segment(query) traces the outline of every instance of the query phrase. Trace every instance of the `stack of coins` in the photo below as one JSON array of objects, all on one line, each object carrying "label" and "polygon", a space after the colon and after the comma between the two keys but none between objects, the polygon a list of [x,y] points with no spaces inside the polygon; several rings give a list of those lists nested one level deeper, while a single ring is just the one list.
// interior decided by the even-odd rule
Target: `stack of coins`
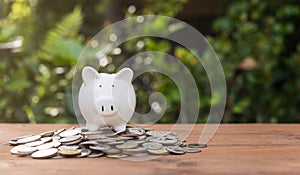
[{"label": "stack of coins", "polygon": [[100,157],[104,156],[108,158],[118,158],[151,156],[166,155],[181,155],[187,153],[196,153],[201,152],[201,149],[208,146],[205,144],[193,143],[187,144],[185,140],[181,140],[173,133],[169,131],[156,131],[151,129],[132,127],[128,125],[125,132],[117,134],[109,127],[103,128],[97,131],[89,131],[85,128],[79,128],[73,127],[68,129],[64,129],[49,131],[38,134],[22,136],[10,140],[8,144],[15,146],[10,150],[11,154],[22,156],[30,156],[37,159],[48,158],[66,158],[71,157],[76,158],[91,157]]}]

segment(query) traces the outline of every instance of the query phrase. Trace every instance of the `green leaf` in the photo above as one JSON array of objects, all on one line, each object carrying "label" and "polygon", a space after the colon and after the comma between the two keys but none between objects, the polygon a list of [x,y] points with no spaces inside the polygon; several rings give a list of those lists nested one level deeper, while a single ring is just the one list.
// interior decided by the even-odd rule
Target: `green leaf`
[{"label": "green leaf", "polygon": [[230,32],[232,28],[231,26],[232,26],[231,22],[229,21],[230,20],[224,17],[221,18],[219,18],[213,25],[213,30],[216,31],[221,31]]},{"label": "green leaf", "polygon": [[16,25],[11,24],[13,25],[8,25],[2,28],[0,28],[0,42],[7,42],[12,35],[13,37],[14,32],[15,34],[16,29]]},{"label": "green leaf", "polygon": [[6,84],[6,87],[9,91],[14,92],[15,92],[26,89],[26,88],[30,87],[30,82],[28,80],[26,73],[22,72],[18,72],[14,74],[10,77],[10,81]]},{"label": "green leaf", "polygon": [[240,113],[244,112],[244,111],[250,104],[250,100],[248,99],[244,99],[238,103],[235,105],[234,104],[233,111],[235,113]]},{"label": "green leaf", "polygon": [[81,44],[78,42],[74,40],[61,40],[57,41],[57,46],[56,44],[55,49],[57,52],[58,57],[63,61],[67,61],[76,62],[83,48]]},{"label": "green leaf", "polygon": [[[62,41],[67,39],[71,39],[74,34],[78,33],[78,31],[83,21],[82,14],[80,8],[76,7],[71,13],[66,16],[51,30],[47,33],[46,38],[43,44],[39,53],[39,56],[43,59],[50,61],[57,57],[60,54],[62,54],[62,51],[65,50],[70,51],[70,49],[74,51],[74,49],[71,49],[76,47],[79,48],[78,44],[73,44],[75,43],[71,42],[62,43]],[[69,55],[75,56],[79,55],[77,50],[76,53],[72,54],[68,53],[62,55],[70,56]],[[58,45],[64,48],[58,50],[53,49],[57,48]],[[71,44],[72,46],[67,47],[66,44]],[[66,58],[69,59],[71,58]]]}]

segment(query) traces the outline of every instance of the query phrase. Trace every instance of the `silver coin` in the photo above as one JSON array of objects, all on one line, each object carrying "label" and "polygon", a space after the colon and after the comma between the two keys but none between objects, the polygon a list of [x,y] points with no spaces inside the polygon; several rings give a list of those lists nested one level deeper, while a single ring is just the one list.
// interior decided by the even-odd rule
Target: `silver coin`
[{"label": "silver coin", "polygon": [[166,148],[175,149],[181,149],[181,147],[177,145],[172,145],[174,146],[166,146]]},{"label": "silver coin", "polygon": [[32,147],[41,145],[45,143],[44,141],[40,140],[41,141],[37,141],[26,143],[25,146]]},{"label": "silver coin", "polygon": [[156,131],[152,130],[154,131],[147,131],[146,134],[151,136],[158,137],[162,137],[170,134],[174,134],[169,131]]},{"label": "silver coin", "polygon": [[120,141],[116,141],[108,142],[107,145],[119,145],[124,143],[126,141],[121,140]]},{"label": "silver coin", "polygon": [[178,137],[172,134],[167,134],[169,135],[163,136],[165,137],[172,140],[178,140]]},{"label": "silver coin", "polygon": [[177,143],[173,144],[181,147],[184,147],[188,145],[184,142],[180,140],[178,140]]},{"label": "silver coin", "polygon": [[166,148],[169,152],[173,154],[177,154],[182,155],[180,154],[185,154],[184,148],[183,150],[181,147],[177,146],[167,146]]},{"label": "silver coin", "polygon": [[149,156],[149,153],[145,152],[143,153],[138,153],[130,154],[131,156],[136,157],[145,157]]},{"label": "silver coin", "polygon": [[52,157],[56,155],[58,151],[59,150],[55,148],[51,148],[49,149],[48,149],[37,151],[32,154],[31,155],[32,158],[37,158],[37,159],[41,158],[39,159],[44,158],[48,158]]},{"label": "silver coin", "polygon": [[70,130],[66,130],[58,134],[60,137],[68,137],[73,136],[79,134],[80,134],[81,131],[80,130],[72,129]]},{"label": "silver coin", "polygon": [[105,153],[101,151],[92,151],[92,153],[90,153],[87,157],[91,158],[100,157],[104,155]]},{"label": "silver coin", "polygon": [[122,149],[134,148],[138,146],[138,144],[136,142],[132,141],[128,141],[126,142],[122,143],[124,144],[116,145],[117,148]]},{"label": "silver coin", "polygon": [[194,153],[201,152],[201,148],[186,148],[183,150],[187,153]]},{"label": "silver coin", "polygon": [[53,147],[57,148],[58,147],[62,144],[58,141],[53,141],[50,143],[53,143]]},{"label": "silver coin", "polygon": [[126,131],[123,131],[119,132],[115,132],[111,134],[105,134],[106,137],[114,137],[122,134]]},{"label": "silver coin", "polygon": [[125,154],[131,154],[144,153],[148,150],[147,149],[143,147],[139,147],[135,148],[124,149],[121,151]]},{"label": "silver coin", "polygon": [[125,140],[133,140],[134,138],[135,137],[125,136],[119,136],[120,139]]},{"label": "silver coin", "polygon": [[84,131],[86,132],[81,132],[82,135],[103,135],[104,133],[104,131]]},{"label": "silver coin", "polygon": [[165,150],[167,149],[163,147],[160,149],[153,149],[155,150],[150,149],[146,150],[151,154],[156,155],[165,155],[169,154],[168,150]]},{"label": "silver coin", "polygon": [[129,134],[144,135],[145,134],[145,130],[141,128],[127,128],[127,133]]},{"label": "silver coin", "polygon": [[107,132],[106,131],[112,132],[112,127],[110,126],[102,126],[98,129],[101,131]]},{"label": "silver coin", "polygon": [[10,140],[9,143],[10,145],[14,145],[12,146],[18,145],[17,140]]},{"label": "silver coin", "polygon": [[160,143],[164,145],[173,145],[177,143],[178,141],[177,139],[164,137],[154,137],[150,139],[153,143],[154,142]]},{"label": "silver coin", "polygon": [[11,140],[15,140],[16,141],[20,139],[30,137],[35,135],[32,134],[27,135],[19,136]]},{"label": "silver coin", "polygon": [[59,140],[59,142],[63,143],[77,141],[75,140],[81,139],[81,136],[79,135],[73,135],[75,136],[64,137]]},{"label": "silver coin", "polygon": [[17,142],[19,144],[23,144],[35,141],[39,140],[41,137],[40,135],[33,135],[35,136],[31,136],[19,139]]},{"label": "silver coin", "polygon": [[148,137],[145,135],[141,135],[143,136],[138,136],[137,139],[140,140],[144,140]]},{"label": "silver coin", "polygon": [[61,137],[57,135],[58,136],[54,136],[50,137],[52,138],[52,141],[57,141],[61,139]]},{"label": "silver coin", "polygon": [[44,143],[49,142],[52,140],[52,137],[42,137],[40,140],[44,142]]},{"label": "silver coin", "polygon": [[18,149],[18,153],[16,154],[21,155],[27,155],[31,154],[36,151],[37,151],[37,148],[36,147],[32,147],[24,146],[26,147],[21,147]]},{"label": "silver coin", "polygon": [[206,148],[207,146],[207,144],[206,144],[192,143],[187,145],[189,146],[187,147],[194,148]]},{"label": "silver coin", "polygon": [[143,143],[142,146],[148,149],[160,149],[164,146],[162,144],[153,142],[145,142],[147,143]]},{"label": "silver coin", "polygon": [[121,150],[120,149],[112,148],[110,149],[102,151],[105,152],[107,154],[117,154],[121,153]]},{"label": "silver coin", "polygon": [[125,137],[132,137],[134,139],[136,137],[141,136],[138,134],[131,134],[127,133],[123,133],[121,134],[120,135],[120,136]]},{"label": "silver coin", "polygon": [[101,139],[97,140],[97,143],[101,143],[99,144],[103,143],[107,143],[116,141],[108,138],[103,138],[105,139]]},{"label": "silver coin", "polygon": [[146,142],[145,140],[133,140],[138,144],[142,144]]},{"label": "silver coin", "polygon": [[37,149],[40,150],[48,149],[60,146],[61,144],[61,143],[57,141],[54,141],[47,143],[37,146]]},{"label": "silver coin", "polygon": [[48,131],[38,134],[42,136],[40,137],[50,137],[54,135],[55,131],[56,130],[51,130],[53,131]]},{"label": "silver coin", "polygon": [[[107,137],[106,139],[114,141],[121,141],[128,140],[127,136],[126,138],[119,136],[115,136],[113,137]],[[130,141],[131,136],[129,139]]]},{"label": "silver coin", "polygon": [[164,145],[172,145],[177,143],[179,141],[176,139],[165,138],[161,140],[158,142]]},{"label": "silver coin", "polygon": [[77,149],[80,147],[77,145],[70,146],[64,145],[60,146],[57,148],[60,150],[67,149],[72,150]]},{"label": "silver coin", "polygon": [[91,154],[92,151],[89,149],[81,149],[81,153],[82,154],[75,156],[79,158],[86,157]]},{"label": "silver coin", "polygon": [[59,135],[61,133],[66,130],[64,127],[63,129],[57,130],[55,131],[53,136]]},{"label": "silver coin", "polygon": [[103,151],[107,150],[111,148],[111,146],[103,144],[100,145],[100,144],[97,145],[89,146],[90,149],[98,151]]},{"label": "silver coin", "polygon": [[24,145],[20,145],[13,147],[10,151],[11,154],[18,154],[18,150],[22,148],[23,147],[27,147]]},{"label": "silver coin", "polygon": [[103,131],[103,135],[110,136],[114,136],[117,134],[110,128],[102,128],[104,129],[100,129],[100,131]]},{"label": "silver coin", "polygon": [[104,135],[86,135],[83,137],[89,140],[92,140],[103,139],[107,137]]},{"label": "silver coin", "polygon": [[107,137],[103,139],[98,140],[101,141],[107,140],[106,141],[106,142],[111,141],[115,141],[126,140],[119,136],[114,136],[112,137]]},{"label": "silver coin", "polygon": [[95,140],[91,141],[86,141],[79,143],[79,147],[80,145],[81,147],[84,146],[96,145],[99,143]]},{"label": "silver coin", "polygon": [[80,139],[70,142],[66,142],[62,144],[64,145],[72,145],[79,144],[80,143],[82,139],[81,138]]},{"label": "silver coin", "polygon": [[157,139],[158,141],[160,137],[155,137],[157,136],[153,137],[155,136],[149,136],[151,137],[147,137],[145,140],[148,142],[157,142]]}]

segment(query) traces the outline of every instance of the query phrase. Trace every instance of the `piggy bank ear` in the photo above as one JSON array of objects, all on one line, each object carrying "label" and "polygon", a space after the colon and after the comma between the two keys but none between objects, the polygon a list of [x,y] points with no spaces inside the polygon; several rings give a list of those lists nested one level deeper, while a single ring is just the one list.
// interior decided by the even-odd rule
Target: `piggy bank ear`
[{"label": "piggy bank ear", "polygon": [[118,72],[116,74],[116,79],[124,80],[130,82],[132,81],[133,75],[133,71],[129,68],[124,68],[122,69]]},{"label": "piggy bank ear", "polygon": [[82,77],[84,84],[86,84],[92,80],[94,80],[98,78],[99,78],[99,74],[98,73],[93,67],[87,66],[82,70]]}]

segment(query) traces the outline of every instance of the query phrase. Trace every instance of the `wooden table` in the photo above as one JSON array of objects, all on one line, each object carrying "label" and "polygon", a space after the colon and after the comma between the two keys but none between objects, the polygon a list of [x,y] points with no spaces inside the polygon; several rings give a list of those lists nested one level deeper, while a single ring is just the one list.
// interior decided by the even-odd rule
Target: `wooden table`
[{"label": "wooden table", "polygon": [[[136,162],[113,159],[109,159],[104,157],[98,158],[87,158],[49,159],[41,160],[28,157],[18,157],[10,154],[9,152],[12,147],[7,144],[8,140],[17,136],[42,132],[50,130],[74,126],[75,125],[39,124],[34,125],[28,124],[0,124],[0,175],[19,174],[31,175],[35,174],[44,175],[76,174],[80,175],[89,174],[97,175],[104,174],[110,175],[117,174],[125,175],[144,174],[152,175],[167,174],[200,174],[262,174],[300,174],[300,125],[294,124],[222,124],[213,138],[209,143],[207,148],[203,149],[201,153],[188,154],[177,156],[171,155],[148,161]],[[196,126],[186,142],[194,142],[198,141],[203,125],[196,125]],[[172,125],[155,125],[151,127],[157,130],[168,130]]]}]

